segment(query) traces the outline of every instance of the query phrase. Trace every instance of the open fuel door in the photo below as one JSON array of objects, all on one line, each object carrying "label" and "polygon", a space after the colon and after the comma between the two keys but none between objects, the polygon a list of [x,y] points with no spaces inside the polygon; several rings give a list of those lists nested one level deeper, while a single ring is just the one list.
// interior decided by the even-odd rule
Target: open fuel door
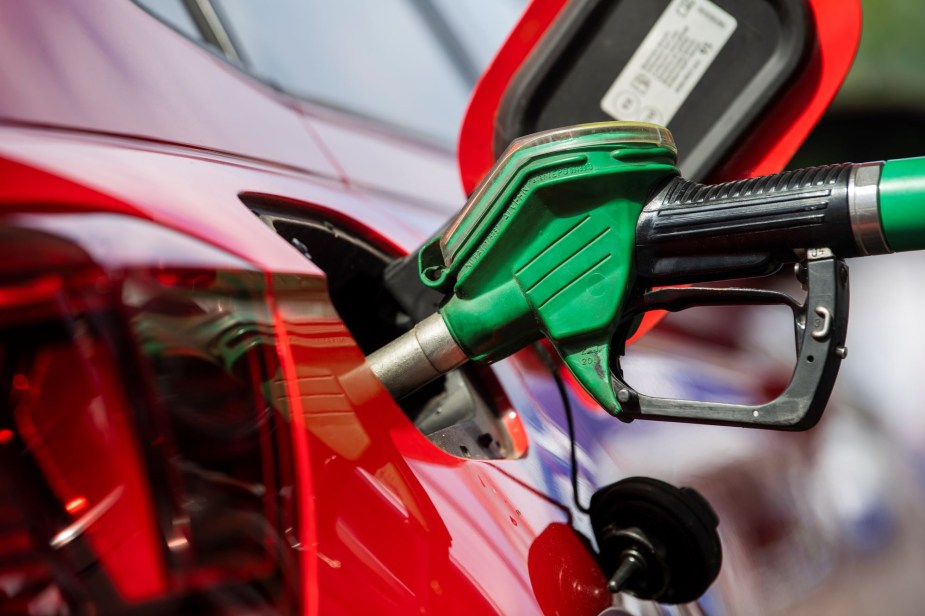
[{"label": "open fuel door", "polygon": [[645,121],[668,126],[678,144],[682,175],[691,180],[738,178],[780,171],[812,129],[847,74],[859,41],[861,17],[859,0],[571,0],[533,0],[478,85],[463,124],[458,154],[465,189],[470,192],[511,140],[522,135],[567,125],[616,119]]}]

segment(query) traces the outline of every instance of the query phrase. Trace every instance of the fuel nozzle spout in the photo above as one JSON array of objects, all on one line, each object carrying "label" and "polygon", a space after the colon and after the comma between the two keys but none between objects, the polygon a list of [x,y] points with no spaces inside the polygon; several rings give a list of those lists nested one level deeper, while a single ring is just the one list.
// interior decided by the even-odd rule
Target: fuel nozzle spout
[{"label": "fuel nozzle spout", "polygon": [[367,365],[385,386],[394,398],[401,399],[442,375],[466,363],[469,359],[453,338],[439,313],[435,313],[419,323],[412,329],[367,357]]}]

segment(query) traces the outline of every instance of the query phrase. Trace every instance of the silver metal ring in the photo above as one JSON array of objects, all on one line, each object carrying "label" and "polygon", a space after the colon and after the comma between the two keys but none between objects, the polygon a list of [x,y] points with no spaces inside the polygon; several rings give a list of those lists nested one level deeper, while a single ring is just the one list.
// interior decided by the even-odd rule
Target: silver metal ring
[{"label": "silver metal ring", "polygon": [[879,184],[883,162],[879,162],[859,164],[853,168],[849,177],[848,194],[850,222],[858,250],[861,255],[869,255],[886,254],[892,252],[887,243],[884,236],[880,219],[879,204]]},{"label": "silver metal ring", "polygon": [[440,314],[436,313],[419,323],[411,330],[367,357],[367,365],[387,388],[394,398],[399,399],[411,393],[431,381],[468,361],[468,357],[455,341]]},{"label": "silver metal ring", "polygon": [[413,330],[422,351],[435,370],[443,374],[465,363],[468,359],[465,353],[458,345],[449,330],[442,316],[437,313],[419,322]]}]

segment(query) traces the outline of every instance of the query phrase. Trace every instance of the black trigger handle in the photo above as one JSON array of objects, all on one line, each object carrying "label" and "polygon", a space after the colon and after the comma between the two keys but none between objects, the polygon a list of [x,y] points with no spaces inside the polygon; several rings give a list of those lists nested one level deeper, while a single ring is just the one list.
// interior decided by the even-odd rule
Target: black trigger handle
[{"label": "black trigger handle", "polygon": [[719,289],[694,287],[660,289],[644,294],[625,310],[618,336],[640,312],[657,309],[673,311],[705,305],[786,304],[793,310],[797,335],[797,363],[789,384],[777,398],[761,405],[746,405],[660,398],[639,393],[623,380],[618,358],[614,358],[611,379],[614,390],[622,408],[618,418],[628,421],[646,419],[797,431],[809,429],[818,422],[830,395],[841,361],[845,355],[849,298],[847,265],[827,249],[815,249],[807,252],[805,264],[807,292],[806,301],[801,305],[787,294],[757,289]]}]

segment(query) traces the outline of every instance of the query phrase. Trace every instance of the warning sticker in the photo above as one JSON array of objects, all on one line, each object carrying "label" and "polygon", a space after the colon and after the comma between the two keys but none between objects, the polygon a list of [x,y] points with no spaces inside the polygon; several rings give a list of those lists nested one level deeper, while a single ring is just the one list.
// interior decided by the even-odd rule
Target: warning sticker
[{"label": "warning sticker", "polygon": [[602,99],[601,110],[619,120],[634,120],[664,125],[668,124],[720,52],[737,27],[736,19],[709,0],[672,0]]}]

